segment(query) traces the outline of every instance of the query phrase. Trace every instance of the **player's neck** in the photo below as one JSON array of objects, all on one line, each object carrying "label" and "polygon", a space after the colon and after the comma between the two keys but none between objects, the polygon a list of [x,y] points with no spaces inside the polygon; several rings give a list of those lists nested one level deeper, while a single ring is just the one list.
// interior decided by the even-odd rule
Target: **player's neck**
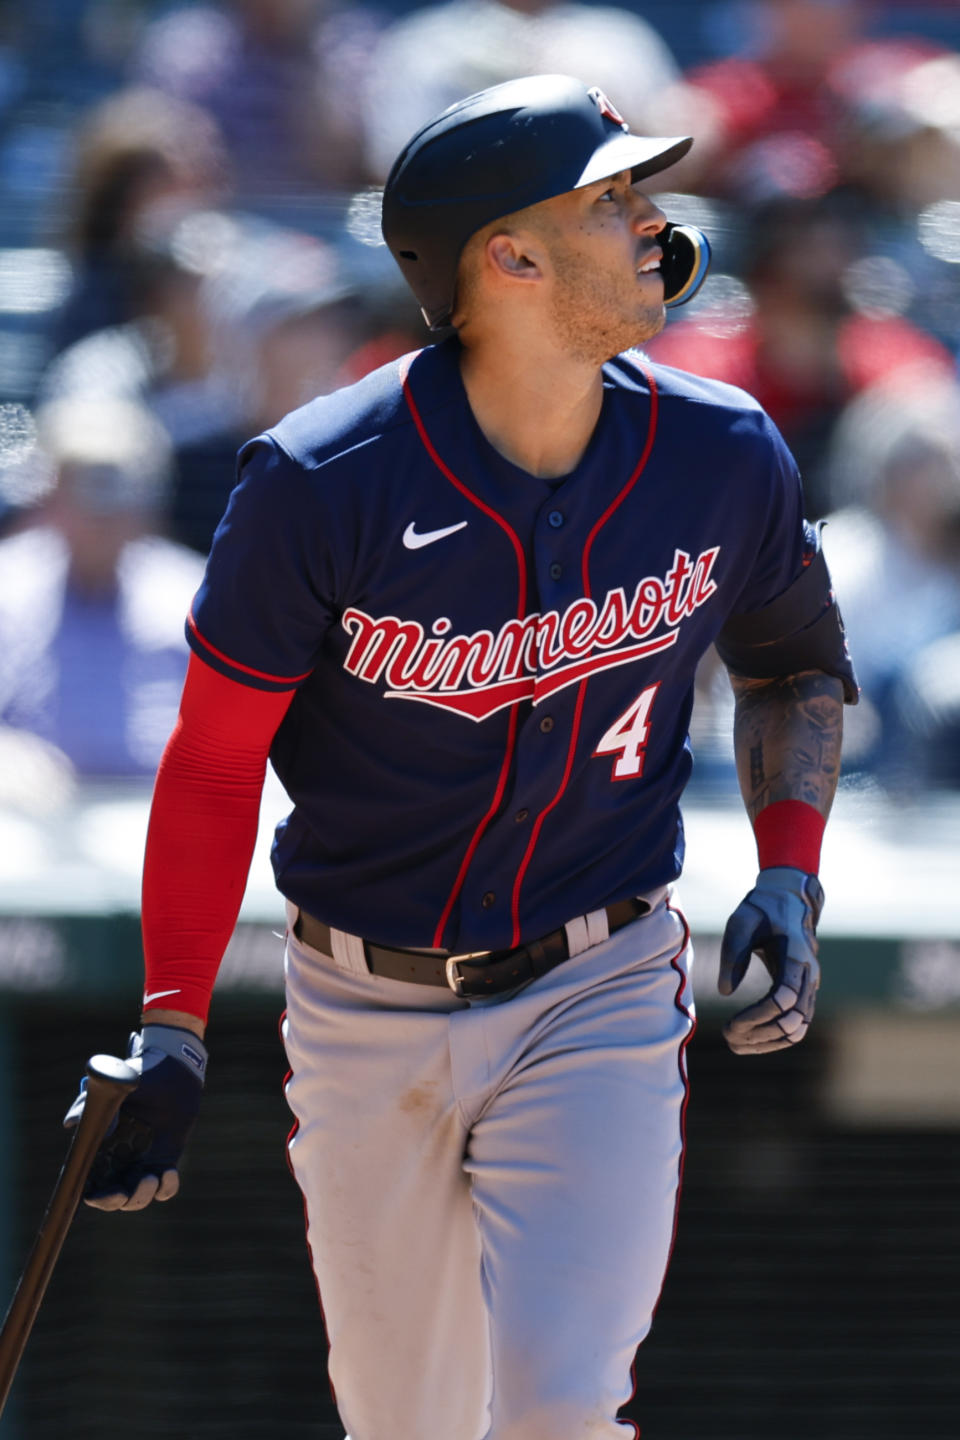
[{"label": "player's neck", "polygon": [[571,473],[582,458],[598,421],[603,399],[602,374],[595,366],[578,366],[565,358],[517,353],[509,344],[501,344],[494,353],[485,346],[461,350],[461,374],[472,412],[489,443],[507,459],[530,474],[543,478],[555,478]]}]

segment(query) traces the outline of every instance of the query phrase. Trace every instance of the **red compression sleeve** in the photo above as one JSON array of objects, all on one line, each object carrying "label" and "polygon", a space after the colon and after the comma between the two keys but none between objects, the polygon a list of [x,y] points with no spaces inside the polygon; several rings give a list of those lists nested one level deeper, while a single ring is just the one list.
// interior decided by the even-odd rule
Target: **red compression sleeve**
[{"label": "red compression sleeve", "polygon": [[780,866],[792,866],[811,874],[818,874],[821,846],[826,820],[811,804],[796,800],[783,800],[772,803],[759,812],[754,823],[754,829],[760,870]]},{"label": "red compression sleeve", "polygon": [[178,719],[159,766],[149,823],[142,889],[142,923],[146,973],[144,1008],[180,1010],[206,1020],[215,976],[237,920],[257,833],[260,801],[270,743],[293,698],[294,690],[277,693],[250,688],[220,674],[192,654],[189,663]]}]

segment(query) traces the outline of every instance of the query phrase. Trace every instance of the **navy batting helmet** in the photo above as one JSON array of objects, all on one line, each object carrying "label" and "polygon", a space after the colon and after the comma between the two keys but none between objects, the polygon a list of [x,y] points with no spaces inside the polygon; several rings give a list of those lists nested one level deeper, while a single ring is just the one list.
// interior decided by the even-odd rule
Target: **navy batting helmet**
[{"label": "navy batting helmet", "polygon": [[[563,75],[539,75],[498,84],[454,104],[414,134],[394,163],[384,189],[382,223],[384,238],[421,306],[428,325],[435,330],[449,324],[454,303],[458,263],[467,239],[485,224],[539,202],[629,169],[635,182],[663,170],[684,156],[693,144],[691,137],[655,138],[634,135],[602,91]],[[706,237],[693,226],[668,225],[660,237],[665,303],[669,306],[687,301],[705,278],[710,252]]]}]

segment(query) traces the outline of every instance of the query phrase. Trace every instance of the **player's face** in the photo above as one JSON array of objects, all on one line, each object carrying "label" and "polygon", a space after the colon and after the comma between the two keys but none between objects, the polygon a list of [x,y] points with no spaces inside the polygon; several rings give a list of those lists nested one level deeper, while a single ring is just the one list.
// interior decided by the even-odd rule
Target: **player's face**
[{"label": "player's face", "polygon": [[611,178],[544,202],[544,237],[549,255],[549,316],[568,352],[596,364],[647,340],[662,329],[665,317],[658,237],[667,219],[653,202],[632,184],[629,170]]}]

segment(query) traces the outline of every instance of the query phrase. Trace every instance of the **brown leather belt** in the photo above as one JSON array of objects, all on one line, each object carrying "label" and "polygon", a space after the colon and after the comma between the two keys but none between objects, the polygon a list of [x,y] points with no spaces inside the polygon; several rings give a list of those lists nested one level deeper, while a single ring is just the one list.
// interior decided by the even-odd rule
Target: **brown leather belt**
[{"label": "brown leather belt", "polygon": [[[446,952],[389,947],[362,941],[369,973],[396,980],[450,988],[458,996],[470,998],[501,993],[547,973],[569,957],[566,929],[562,927],[541,938],[506,951],[479,952],[465,955],[451,955]],[[331,927],[302,909],[294,926],[294,934],[306,944],[328,955],[332,955]],[[645,899],[631,898],[606,907],[608,931],[611,935],[651,909]]]}]

